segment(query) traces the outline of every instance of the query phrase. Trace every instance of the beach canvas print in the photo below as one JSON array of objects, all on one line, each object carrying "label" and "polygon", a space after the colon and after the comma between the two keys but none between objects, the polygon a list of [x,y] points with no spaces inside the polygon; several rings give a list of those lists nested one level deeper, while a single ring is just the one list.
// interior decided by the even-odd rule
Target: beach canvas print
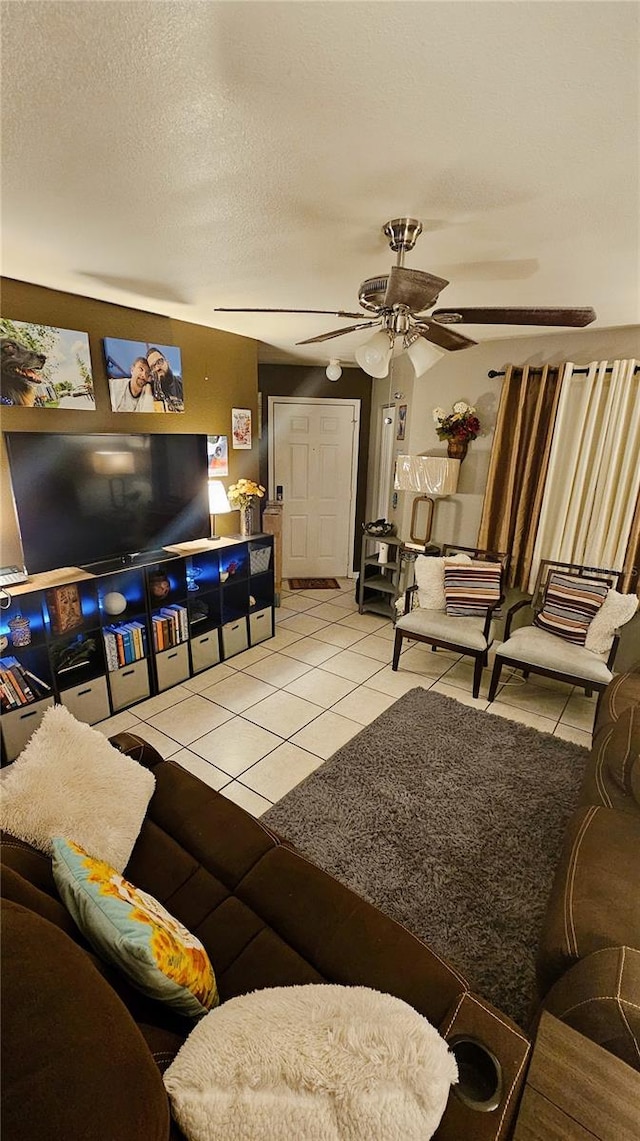
[{"label": "beach canvas print", "polygon": [[88,333],[0,317],[0,347],[1,357],[0,404],[44,408],[61,408],[87,411],[96,409]]},{"label": "beach canvas print", "polygon": [[181,351],[178,347],[114,338],[104,338],[103,342],[112,412],[141,412],[184,413],[184,402]]}]

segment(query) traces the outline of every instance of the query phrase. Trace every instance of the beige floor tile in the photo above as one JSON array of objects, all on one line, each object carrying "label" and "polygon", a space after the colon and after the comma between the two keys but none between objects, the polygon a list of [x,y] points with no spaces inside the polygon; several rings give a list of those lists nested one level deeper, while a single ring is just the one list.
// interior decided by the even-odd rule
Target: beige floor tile
[{"label": "beige floor tile", "polygon": [[121,732],[127,731],[137,732],[136,726],[140,727],[143,723],[136,715],[136,707],[122,711],[105,720],[94,725],[94,728],[109,737]]},{"label": "beige floor tile", "polygon": [[576,690],[568,700],[560,718],[562,723],[592,733],[596,707],[596,697],[587,698],[583,691]]},{"label": "beige floor tile", "polygon": [[454,658],[445,652],[432,653],[413,646],[402,652],[399,663],[399,672],[409,672],[421,677],[426,677],[436,681],[451,668],[454,663]]},{"label": "beige floor tile", "polygon": [[[441,680],[437,680],[430,688],[430,692],[436,692],[454,699],[463,704],[482,711],[487,709],[488,703],[484,697],[473,698],[471,690],[467,691],[459,687],[446,684]],[[514,709],[514,713],[523,712]],[[519,718],[515,717],[512,719],[516,720]],[[492,708],[492,711],[498,712]]]},{"label": "beige floor tile", "polygon": [[188,749],[182,749],[171,757],[173,761],[178,763],[216,791],[220,791],[231,780],[229,776]]},{"label": "beige floor tile", "polygon": [[[473,659],[467,659],[463,658],[451,666],[441,677],[442,682],[459,687],[470,693],[473,691],[474,663]],[[479,695],[486,698],[489,686],[491,674],[489,669],[483,669]]]},{"label": "beige floor tile", "polygon": [[395,637],[395,628],[391,620],[387,620],[385,625],[376,630],[373,636],[377,638],[385,640],[392,643]]},{"label": "beige floor tile", "polygon": [[328,602],[324,602],[314,606],[308,612],[311,617],[322,619],[326,622],[336,622],[341,620],[345,615],[344,609],[337,605],[334,605]]},{"label": "beige floor tile", "polygon": [[511,705],[540,715],[556,722],[560,717],[567,703],[567,695],[548,688],[536,685],[531,678],[523,685],[511,682],[502,687],[497,694],[497,700],[501,703]]},{"label": "beige floor tile", "polygon": [[291,630],[277,628],[274,636],[268,640],[268,646],[271,651],[279,651],[304,637],[304,635]]},{"label": "beige floor tile", "polygon": [[167,690],[136,705],[135,712],[137,717],[146,720],[168,708],[174,706],[182,700],[190,698],[194,695],[191,690],[181,685],[177,685]]},{"label": "beige floor tile", "polygon": [[278,691],[252,707],[245,714],[246,719],[284,738],[289,738],[315,718],[322,712],[321,707],[287,692],[283,691]]},{"label": "beige floor tile", "polygon": [[198,674],[182,683],[184,687],[193,692],[200,693],[205,689],[214,684],[234,675],[237,670],[225,663],[221,663]]},{"label": "beige floor tile", "polygon": [[527,709],[504,703],[496,699],[489,707],[487,711],[505,718],[546,732],[553,733],[556,726],[556,721]]},{"label": "beige floor tile", "polygon": [[333,605],[340,608],[343,613],[350,613],[358,612],[359,606],[354,595],[355,587],[352,585],[349,589],[348,593],[344,592],[338,597],[333,600]]},{"label": "beige floor tile", "polygon": [[166,734],[160,731],[148,721],[146,722],[141,722],[138,732],[141,737],[156,749],[159,754],[165,759],[173,756],[180,748],[180,744],[175,740]]},{"label": "beige floor tile", "polygon": [[311,667],[308,663],[298,661],[281,653],[271,654],[269,659],[250,666],[243,672],[277,687],[282,687],[309,671]]},{"label": "beige floor tile", "polygon": [[282,598],[280,607],[284,610],[289,610],[293,612],[304,612],[312,609],[317,606],[315,598],[305,597],[298,593],[294,593]]},{"label": "beige floor tile", "polygon": [[370,634],[386,626],[389,620],[384,617],[370,613],[358,614],[360,613],[351,613],[342,619],[340,624],[358,631],[362,631],[366,634]]},{"label": "beige floor tile", "polygon": [[393,704],[396,698],[361,686],[333,706],[332,712],[355,721],[362,725],[367,725]]},{"label": "beige floor tile", "polygon": [[359,655],[352,650],[343,650],[329,659],[322,665],[322,669],[360,684],[369,678],[381,668],[380,662]]},{"label": "beige floor tile", "polygon": [[367,636],[366,632],[353,630],[341,625],[336,624],[332,624],[315,633],[314,638],[320,641],[343,648],[348,648]]},{"label": "beige floor tile", "polygon": [[317,640],[311,637],[307,637],[292,645],[282,649],[282,655],[314,666],[318,666],[338,652],[340,648]]},{"label": "beige floor tile", "polygon": [[283,743],[281,737],[241,717],[236,717],[192,743],[191,750],[232,777],[236,777]]},{"label": "beige floor tile", "polygon": [[257,819],[271,806],[271,802],[253,791],[237,781],[232,781],[221,790],[222,794],[244,809]]},{"label": "beige floor tile", "polygon": [[324,627],[327,623],[320,619],[311,617],[306,614],[292,614],[292,616],[284,619],[279,623],[280,628],[284,628],[290,630],[306,635],[311,635]]},{"label": "beige floor tile", "polygon": [[390,663],[392,659],[393,649],[392,644],[386,639],[377,636],[377,634],[373,634],[365,637],[353,645],[353,652],[386,664]]},{"label": "beige floor tile", "polygon": [[230,719],[232,715],[229,711],[198,695],[191,694],[188,698],[150,718],[149,723],[159,730],[184,745],[189,745],[198,738]]},{"label": "beige floor tile", "polygon": [[433,685],[434,679],[425,676],[399,670],[395,672],[389,667],[383,669],[363,683],[363,687],[387,694],[395,699],[400,697],[413,688],[420,687],[427,689]]},{"label": "beige floor tile", "polygon": [[329,673],[321,669],[312,669],[311,671],[285,686],[286,691],[325,708],[329,708],[357,687],[357,683]]},{"label": "beige floor tile", "polygon": [[556,725],[553,735],[590,749],[592,742],[592,733],[583,730],[561,722]]},{"label": "beige floor tile", "polygon": [[297,733],[292,739],[292,743],[326,760],[356,734],[361,731],[362,727],[359,723],[343,717],[328,710],[319,717]]},{"label": "beige floor tile", "polygon": [[231,660],[234,670],[242,670],[268,658],[274,652],[273,639],[268,639],[268,645],[260,644],[250,648],[234,656]]},{"label": "beige floor tile", "polygon": [[237,714],[241,713],[252,705],[278,691],[274,687],[259,679],[254,677],[243,671],[216,684],[203,691],[202,696]]},{"label": "beige floor tile", "polygon": [[316,604],[327,602],[333,602],[334,598],[340,598],[342,593],[340,588],[336,589],[311,589],[296,593],[303,595],[307,599],[311,600]]},{"label": "beige floor tile", "polygon": [[261,795],[275,803],[319,766],[322,762],[318,756],[288,742],[281,745],[267,756],[255,764],[243,774],[242,783]]}]

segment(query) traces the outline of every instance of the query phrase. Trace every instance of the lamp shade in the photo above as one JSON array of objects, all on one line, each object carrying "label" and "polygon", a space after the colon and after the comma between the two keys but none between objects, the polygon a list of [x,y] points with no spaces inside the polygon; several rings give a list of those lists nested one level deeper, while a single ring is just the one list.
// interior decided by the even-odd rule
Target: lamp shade
[{"label": "lamp shade", "polygon": [[430,496],[446,496],[456,493],[461,461],[437,456],[407,455],[398,455],[396,461],[394,485],[395,490],[411,491]]},{"label": "lamp shade", "polygon": [[223,483],[218,480],[208,480],[209,514],[216,515],[224,513],[229,513],[232,509],[229,503]]},{"label": "lamp shade", "polygon": [[410,359],[415,372],[416,377],[419,377],[437,362],[444,354],[437,349],[422,336],[419,336],[408,345],[406,351]]},{"label": "lamp shade", "polygon": [[388,375],[390,361],[392,353],[393,339],[385,329],[376,333],[366,342],[355,350],[355,359],[362,369],[369,375],[375,378],[382,378]]}]

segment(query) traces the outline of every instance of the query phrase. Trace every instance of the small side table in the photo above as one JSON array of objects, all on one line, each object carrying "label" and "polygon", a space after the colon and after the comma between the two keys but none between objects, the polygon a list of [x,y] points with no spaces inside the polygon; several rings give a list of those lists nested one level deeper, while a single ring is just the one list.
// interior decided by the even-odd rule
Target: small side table
[{"label": "small side table", "polygon": [[512,1141],[637,1141],[640,1136],[640,1074],[615,1056],[545,1011],[541,1018]]}]

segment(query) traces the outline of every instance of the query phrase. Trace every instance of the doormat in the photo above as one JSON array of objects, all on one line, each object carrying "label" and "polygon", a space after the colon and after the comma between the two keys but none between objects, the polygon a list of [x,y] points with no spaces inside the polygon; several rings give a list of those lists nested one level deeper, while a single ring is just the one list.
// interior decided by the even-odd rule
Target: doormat
[{"label": "doormat", "polygon": [[289,578],[289,586],[291,590],[330,589],[335,590],[340,589],[340,583],[334,578]]}]

